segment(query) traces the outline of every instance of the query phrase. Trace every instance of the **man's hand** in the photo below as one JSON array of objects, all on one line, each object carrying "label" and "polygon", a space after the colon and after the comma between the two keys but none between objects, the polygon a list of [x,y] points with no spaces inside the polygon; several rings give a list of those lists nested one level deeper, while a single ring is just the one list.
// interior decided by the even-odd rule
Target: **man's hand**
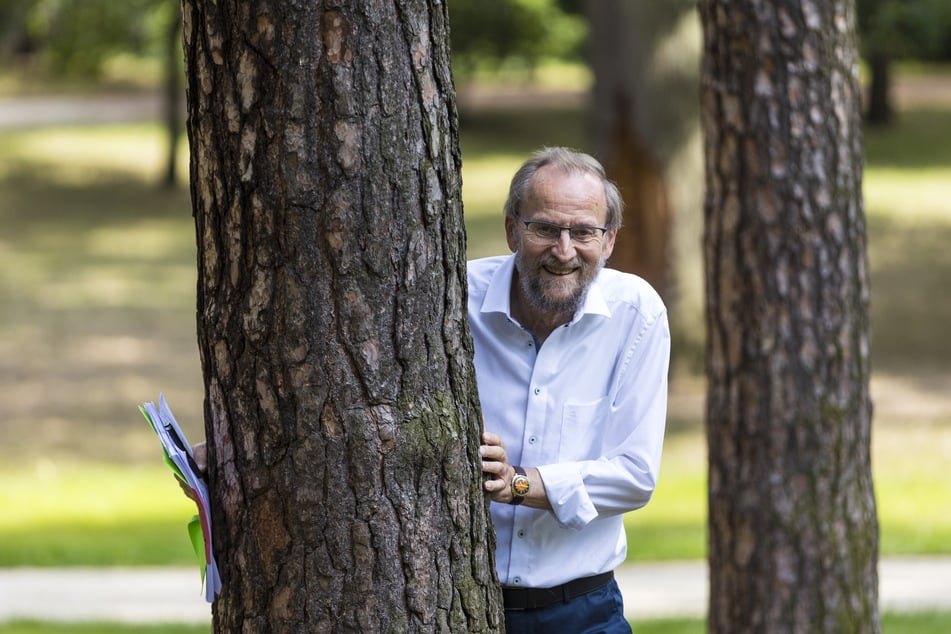
[{"label": "man's hand", "polygon": [[[480,446],[480,455],[482,459],[482,471],[494,477],[483,480],[483,486],[492,501],[501,503],[510,504],[514,498],[511,487],[512,481],[516,474],[514,467],[508,461],[508,456],[501,438],[495,434],[484,431],[482,439],[484,444]],[[533,467],[525,467],[526,473],[530,483],[530,491],[524,500],[525,506],[546,510],[551,510],[544,483],[538,470]]]},{"label": "man's hand", "polygon": [[484,489],[489,493],[491,500],[502,503],[510,503],[513,498],[511,491],[511,482],[515,475],[515,469],[508,462],[507,453],[500,437],[495,434],[484,432],[482,439],[484,444],[480,446],[480,455],[482,459],[482,471],[492,476],[484,481]]},{"label": "man's hand", "polygon": [[[192,450],[195,462],[199,470],[200,474],[204,477],[207,472],[207,443],[203,441],[192,446]],[[186,496],[194,500],[192,490],[187,483],[183,481],[177,476],[174,477],[179,484]]]},{"label": "man's hand", "polygon": [[202,476],[207,475],[207,443],[203,441],[192,446],[192,449],[195,462]]}]

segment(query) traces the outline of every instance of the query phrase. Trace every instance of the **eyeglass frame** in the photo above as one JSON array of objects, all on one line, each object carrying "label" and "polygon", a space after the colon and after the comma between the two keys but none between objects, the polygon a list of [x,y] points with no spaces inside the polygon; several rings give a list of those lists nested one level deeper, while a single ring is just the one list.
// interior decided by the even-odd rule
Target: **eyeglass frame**
[{"label": "eyeglass frame", "polygon": [[[523,223],[529,235],[539,239],[544,240],[553,244],[559,241],[563,232],[568,230],[569,240],[577,244],[591,244],[596,241],[600,242],[604,236],[610,229],[611,227],[587,225],[567,226],[545,221],[533,220],[526,220],[519,215],[514,217]],[[552,236],[547,238],[532,231],[531,225],[537,225],[545,227],[556,228],[560,231],[557,236]],[[594,235],[588,240],[576,238],[572,233],[576,230],[599,230],[601,235]]]}]

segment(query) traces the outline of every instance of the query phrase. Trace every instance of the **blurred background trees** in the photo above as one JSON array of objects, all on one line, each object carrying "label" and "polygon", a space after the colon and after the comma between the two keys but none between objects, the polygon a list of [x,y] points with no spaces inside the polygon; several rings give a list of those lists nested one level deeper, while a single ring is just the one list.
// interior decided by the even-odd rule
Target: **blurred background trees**
[{"label": "blurred background trees", "polygon": [[168,187],[176,182],[176,158],[182,130],[183,71],[181,37],[181,6],[179,0],[126,0],[122,2],[107,0],[0,0],[0,66],[11,68],[27,82],[35,77],[63,84],[99,84],[111,68],[132,60],[148,60],[157,70],[156,74],[142,76],[139,71],[141,64],[129,64],[133,68],[126,76],[126,80],[152,88],[161,86],[164,94],[168,147],[163,183]]},{"label": "blurred background trees", "polygon": [[868,122],[874,125],[882,125],[891,122],[894,111],[890,96],[891,72],[892,62],[897,60],[944,61],[951,60],[951,4],[945,0],[857,0],[858,26],[861,44],[861,54],[868,67],[868,91],[866,111]]},{"label": "blurred background trees", "polygon": [[[449,0],[453,63],[457,88],[502,75],[527,85],[535,79],[538,69],[552,63],[579,68],[591,86],[591,112],[585,136],[588,148],[610,164],[614,153],[618,165],[654,165],[653,171],[660,175],[669,169],[670,148],[646,146],[651,135],[668,144],[685,125],[683,118],[671,127],[656,124],[685,109],[672,106],[697,102],[687,90],[671,101],[660,94],[681,76],[691,78],[681,69],[670,69],[669,81],[657,76],[665,67],[656,61],[666,43],[655,31],[666,23],[655,15],[662,4],[675,5],[665,13],[675,18],[693,3],[622,3],[575,0],[493,0],[490,11],[482,0]],[[164,183],[175,183],[175,158],[183,126],[180,0],[0,0],[0,66],[18,78],[17,88],[54,83],[59,86],[162,89],[164,95],[169,147]],[[858,26],[867,77],[866,114],[871,124],[888,124],[894,111],[890,93],[892,63],[899,61],[951,61],[951,4],[945,0],[857,0]],[[632,239],[630,252],[653,254],[647,262],[625,261],[620,251],[614,266],[639,272],[661,288],[673,290],[696,275],[664,270],[672,259],[668,252],[684,242],[676,225],[684,220],[676,211],[650,210],[643,200],[631,200],[628,223],[642,235],[661,235],[656,247],[646,248]],[[641,161],[606,145],[606,135],[616,133],[622,123],[627,129],[627,146],[641,148]],[[685,198],[680,193],[661,191],[651,199]],[[623,182],[627,176],[608,165],[614,179]],[[655,228],[640,226],[652,217],[659,219]],[[689,51],[690,46],[676,45],[675,49]]]},{"label": "blurred background trees", "polygon": [[581,0],[497,0],[488,5],[482,0],[449,0],[453,66],[457,81],[467,81],[479,72],[493,72],[505,67],[522,71],[528,79],[541,62],[552,59],[580,62],[584,60],[584,45],[587,29],[581,10]]},{"label": "blurred background trees", "polygon": [[[130,57],[144,58],[159,64],[167,63],[169,33],[176,33],[176,58],[180,66],[181,52],[177,38],[180,2],[171,0],[0,0],[0,65],[24,73],[87,81],[102,78],[111,67]],[[584,11],[585,0],[493,0],[490,11],[481,0],[449,0],[454,70],[458,84],[467,82],[477,74],[507,69],[523,70],[528,80],[541,63],[552,60],[587,63],[589,23]],[[889,63],[902,60],[951,61],[951,4],[945,0],[857,0],[858,22],[863,58],[868,66],[870,86],[869,115],[876,121],[888,120],[887,90]]]},{"label": "blurred background trees", "polygon": [[[134,56],[165,60],[169,30],[177,31],[181,4],[176,0],[126,0],[122,2],[107,0],[4,0],[0,6],[0,60],[6,65],[14,65],[22,71],[39,73],[57,78],[69,78],[88,81],[101,78],[108,65],[118,57]],[[181,44],[176,40],[177,58],[181,58]]]}]

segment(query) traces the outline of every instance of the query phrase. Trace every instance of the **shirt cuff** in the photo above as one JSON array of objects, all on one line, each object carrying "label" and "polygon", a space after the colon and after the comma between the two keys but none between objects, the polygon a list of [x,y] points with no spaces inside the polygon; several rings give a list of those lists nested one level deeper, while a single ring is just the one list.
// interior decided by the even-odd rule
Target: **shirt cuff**
[{"label": "shirt cuff", "polygon": [[537,467],[539,473],[544,484],[549,503],[556,518],[563,527],[578,531],[597,517],[598,513],[584,486],[580,465],[576,463],[565,463]]}]

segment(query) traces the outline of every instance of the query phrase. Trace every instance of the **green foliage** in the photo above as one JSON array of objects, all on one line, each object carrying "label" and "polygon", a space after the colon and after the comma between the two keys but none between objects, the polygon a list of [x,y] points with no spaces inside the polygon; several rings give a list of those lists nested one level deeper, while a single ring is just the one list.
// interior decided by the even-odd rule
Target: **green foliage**
[{"label": "green foliage", "polygon": [[506,63],[520,66],[530,71],[544,58],[579,59],[587,27],[585,19],[567,11],[551,0],[493,0],[490,7],[482,0],[449,0],[449,10],[454,71],[463,78],[482,66],[497,68]]},{"label": "green foliage", "polygon": [[29,47],[26,26],[31,9],[36,0],[3,0],[0,4],[0,61],[26,51]]},{"label": "green foliage", "polygon": [[[29,56],[36,62],[31,66],[61,77],[99,78],[109,60],[122,55],[159,58],[175,15],[181,11],[177,0],[7,0],[0,7],[0,60]],[[480,0],[450,0],[449,7],[454,69],[463,78],[480,69],[496,70],[503,65],[531,73],[542,59],[580,60],[588,26],[577,0],[492,0],[491,7]]]},{"label": "green foliage", "polygon": [[181,11],[177,0],[26,0],[15,0],[0,11],[0,16],[8,19],[7,39],[17,43],[0,52],[8,56],[35,52],[39,67],[54,75],[93,78],[100,77],[106,60],[118,54],[125,53],[146,56],[157,56],[162,49],[166,30],[172,25],[175,12]]},{"label": "green foliage", "polygon": [[951,60],[951,4],[945,0],[857,0],[858,25],[861,36],[863,55],[867,57],[878,54],[894,59]]}]

